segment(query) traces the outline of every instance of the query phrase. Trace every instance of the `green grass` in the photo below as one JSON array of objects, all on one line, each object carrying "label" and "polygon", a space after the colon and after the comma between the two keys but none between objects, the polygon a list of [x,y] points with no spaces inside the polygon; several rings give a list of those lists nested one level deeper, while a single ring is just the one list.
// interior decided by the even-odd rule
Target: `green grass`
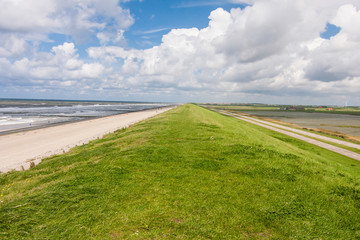
[{"label": "green grass", "polygon": [[338,125],[324,124],[320,124],[320,126],[331,126],[335,127],[350,128],[360,128],[360,126],[356,126],[346,125]]},{"label": "green grass", "polygon": [[[332,142],[317,138],[318,137],[314,137],[299,133],[296,132],[296,134],[312,139],[325,143],[348,150],[356,153],[360,154],[360,149],[355,148],[351,147],[345,145]],[[337,138],[333,137],[330,135],[323,134],[323,136],[331,137],[335,139]],[[350,142],[352,141],[347,141],[343,139],[338,139],[346,142]],[[314,132],[316,133],[312,132],[312,133],[320,135],[318,134],[320,133]],[[354,143],[358,144],[360,143],[356,142]],[[311,132],[310,130],[309,132]]]},{"label": "green grass", "polygon": [[[209,108],[229,110],[238,111],[267,111],[288,112],[292,112],[295,110],[283,110],[280,108],[286,107],[290,107],[293,105],[278,105],[256,104],[251,104],[247,105],[243,104],[238,105],[236,104],[205,104],[203,105]],[[300,108],[305,108],[301,110],[296,110],[296,112],[308,112],[313,113],[311,112],[324,113],[339,114],[356,115],[360,115],[360,107],[328,107],[333,109],[332,110],[328,110],[328,108],[323,108],[304,106],[294,106]]]},{"label": "green grass", "polygon": [[192,105],[185,105],[129,128],[108,135],[104,138],[76,148],[66,154],[45,159],[41,164],[27,171],[7,173],[0,176],[0,239],[360,239],[360,162],[356,161],[266,129]]},{"label": "green grass", "polygon": [[327,108],[306,108],[305,110],[307,111],[322,112],[338,114],[358,115],[360,115],[360,108],[358,107],[332,107],[332,110],[329,111]]},{"label": "green grass", "polygon": [[[293,126],[293,124],[289,124],[285,122],[276,121],[272,121],[275,123],[283,126],[292,128],[298,130],[300,130],[321,136],[323,136],[346,142],[352,143],[359,144],[359,142],[350,140],[345,138],[343,138],[336,136],[323,133],[310,130],[306,128],[304,128]],[[309,135],[298,133],[300,132],[293,132],[295,133],[302,136],[312,139],[329,144],[338,147],[346,149],[353,152],[358,153],[360,154],[360,149],[355,148],[351,147],[345,145],[332,142],[317,138],[318,137],[307,136]],[[272,122],[271,119],[263,119],[260,117],[254,116],[250,116],[254,118],[267,121]],[[228,111],[231,113],[240,114],[238,113],[242,113],[238,111]]]},{"label": "green grass", "polygon": [[[343,141],[352,143],[359,144],[359,141],[355,141],[358,139],[357,138],[356,136],[352,136],[344,133],[332,131],[324,129],[314,129],[302,127],[295,124],[290,123],[278,120],[271,119],[271,117],[266,117],[262,116],[262,117],[255,115],[248,115],[254,118],[271,122],[284,126],[289,127],[300,130],[315,134],[322,136],[324,136]],[[244,114],[239,110],[226,110],[231,113],[240,114]],[[348,148],[345,146],[343,147],[352,151],[355,150],[352,148]],[[345,126],[349,127],[357,128],[357,126]],[[330,142],[328,143],[336,146],[339,146]],[[337,125],[335,126],[341,127],[345,127],[341,125]],[[224,110],[226,109],[218,108],[220,110]],[[357,149],[354,151],[356,152],[359,150]],[[320,124],[324,126],[326,125],[324,124]]]},{"label": "green grass", "polygon": [[208,104],[210,105],[203,105],[209,108],[220,109],[226,110],[241,111],[239,110],[246,111],[280,111],[278,106],[269,106],[263,105],[259,106],[249,105],[214,105]]}]

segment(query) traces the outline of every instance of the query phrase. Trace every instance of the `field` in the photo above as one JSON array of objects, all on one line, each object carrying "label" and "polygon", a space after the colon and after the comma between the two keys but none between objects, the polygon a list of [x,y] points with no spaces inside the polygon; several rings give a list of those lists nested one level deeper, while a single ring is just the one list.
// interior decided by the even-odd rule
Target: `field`
[{"label": "field", "polygon": [[30,170],[0,175],[0,239],[6,239],[360,239],[360,162],[342,156],[306,143],[260,127],[192,105],[187,104],[153,118],[74,149],[68,153],[49,158]]},{"label": "field", "polygon": [[300,106],[286,105],[278,105],[256,104],[205,104],[204,106],[211,108],[228,110],[243,111],[287,111],[294,112],[292,111],[303,112],[311,112],[309,113],[315,112],[324,113],[339,114],[360,115],[360,107],[355,106],[351,107],[346,107],[324,106],[308,106],[304,105],[304,106],[298,105]]}]

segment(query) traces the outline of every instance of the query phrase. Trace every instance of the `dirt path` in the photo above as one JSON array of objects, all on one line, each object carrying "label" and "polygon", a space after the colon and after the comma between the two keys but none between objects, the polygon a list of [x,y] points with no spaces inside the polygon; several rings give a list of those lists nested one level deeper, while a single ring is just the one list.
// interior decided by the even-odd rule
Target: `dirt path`
[{"label": "dirt path", "polygon": [[275,131],[284,134],[301,140],[318,146],[332,151],[340,154],[354,159],[360,161],[360,154],[338,147],[307,137],[294,133],[296,132],[313,137],[324,140],[349,146],[354,147],[353,145],[358,145],[355,147],[359,149],[359,144],[354,144],[339,140],[334,139],[303,131],[291,128],[276,124],[261,120],[255,119],[250,117],[244,116],[238,114],[234,114],[224,111],[217,111],[223,114],[234,117],[253,124]]}]

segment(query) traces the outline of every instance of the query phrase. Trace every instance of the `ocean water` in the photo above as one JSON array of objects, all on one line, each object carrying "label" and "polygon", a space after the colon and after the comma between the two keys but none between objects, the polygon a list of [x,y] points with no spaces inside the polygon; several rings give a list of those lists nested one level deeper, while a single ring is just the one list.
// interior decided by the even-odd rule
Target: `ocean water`
[{"label": "ocean water", "polygon": [[124,113],[164,107],[171,104],[157,103],[124,102],[80,101],[70,101],[48,100],[29,100],[7,99],[0,99],[0,133],[4,134],[9,132],[25,130],[33,128],[45,127],[51,125],[102,117]]}]

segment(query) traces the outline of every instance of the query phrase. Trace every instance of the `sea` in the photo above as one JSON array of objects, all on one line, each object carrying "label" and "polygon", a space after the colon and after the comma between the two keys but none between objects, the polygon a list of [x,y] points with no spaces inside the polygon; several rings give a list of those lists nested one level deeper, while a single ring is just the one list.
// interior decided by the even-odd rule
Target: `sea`
[{"label": "sea", "polygon": [[96,118],[125,113],[159,108],[169,106],[174,104],[166,103],[131,102],[101,101],[73,101],[65,100],[17,99],[0,99],[0,134],[5,134],[13,132],[21,131],[45,127],[60,124]]}]

